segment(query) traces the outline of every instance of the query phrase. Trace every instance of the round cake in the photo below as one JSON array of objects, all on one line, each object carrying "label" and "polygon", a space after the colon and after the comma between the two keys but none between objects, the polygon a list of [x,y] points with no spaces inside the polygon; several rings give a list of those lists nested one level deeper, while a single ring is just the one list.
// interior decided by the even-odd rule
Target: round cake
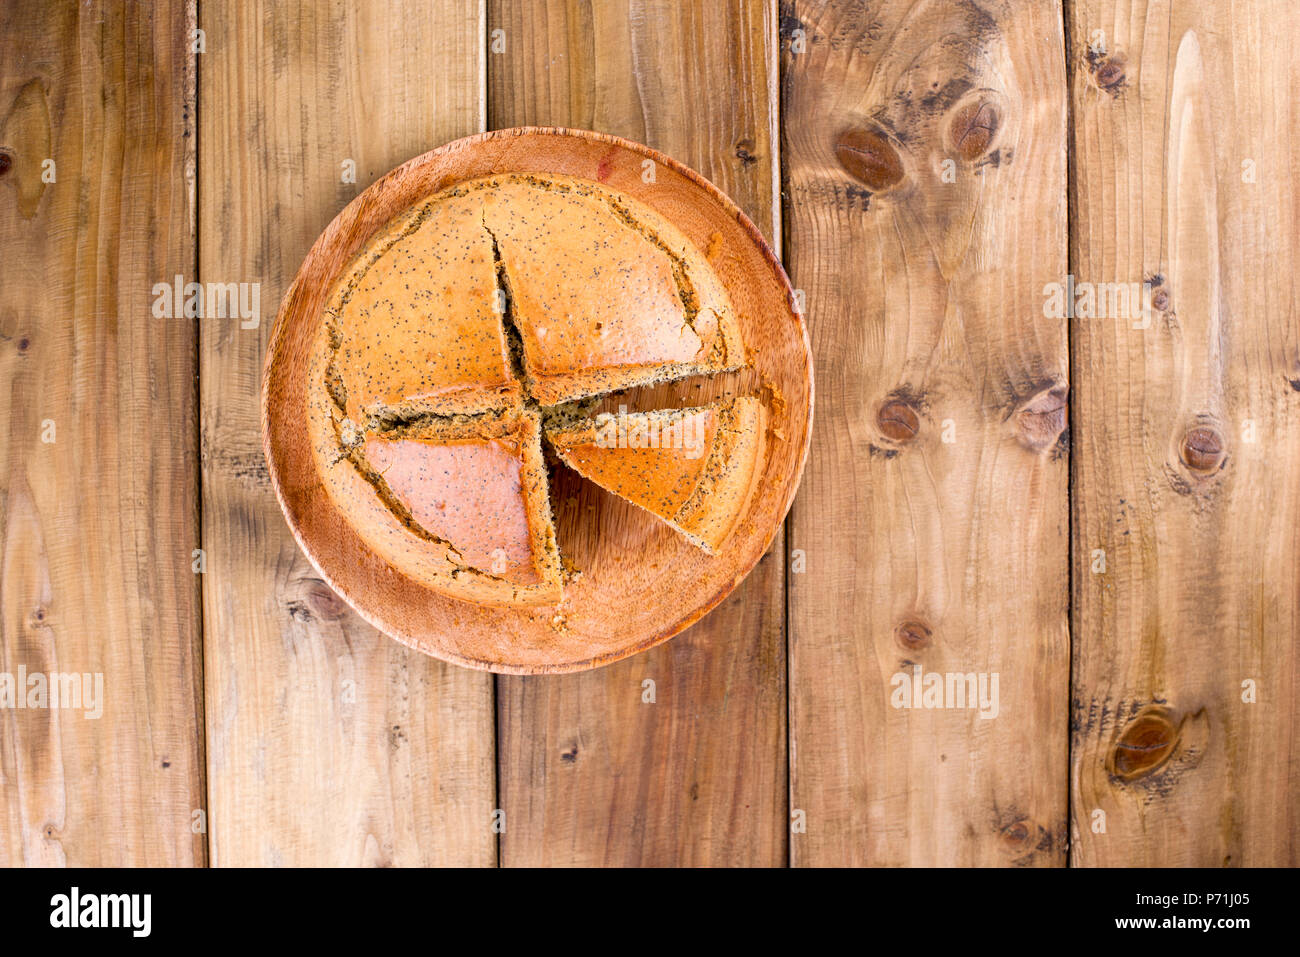
[{"label": "round cake", "polygon": [[309,368],[308,417],[316,466],[329,496],[372,550],[398,571],[421,584],[465,601],[501,605],[553,605],[563,598],[563,567],[550,507],[546,442],[555,468],[568,468],[657,517],[710,555],[720,552],[754,490],[766,438],[767,408],[758,396],[738,395],[698,408],[586,415],[599,396],[631,387],[738,370],[745,362],[745,345],[726,293],[706,258],[678,229],[647,205],[594,182],[560,175],[508,174],[468,181],[420,201],[386,225],[346,267],[329,293]]}]

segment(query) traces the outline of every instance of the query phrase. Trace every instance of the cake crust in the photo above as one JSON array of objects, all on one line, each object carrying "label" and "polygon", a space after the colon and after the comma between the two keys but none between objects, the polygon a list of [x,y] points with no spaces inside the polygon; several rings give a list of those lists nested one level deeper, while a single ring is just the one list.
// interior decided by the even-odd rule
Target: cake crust
[{"label": "cake crust", "polygon": [[514,175],[470,182],[466,187],[484,192],[484,220],[496,243],[513,324],[521,340],[523,367],[529,393],[544,406],[625,388],[739,368],[745,360],[738,325],[726,295],[704,257],[679,230],[647,205],[590,182],[559,176]]},{"label": "cake crust", "polygon": [[338,405],[352,421],[360,424],[398,409],[404,413],[471,414],[519,405],[523,391],[512,370],[491,239],[481,227],[481,202],[478,196],[458,189],[431,198],[391,222],[350,265],[331,292],[325,311],[332,356],[327,374]]}]

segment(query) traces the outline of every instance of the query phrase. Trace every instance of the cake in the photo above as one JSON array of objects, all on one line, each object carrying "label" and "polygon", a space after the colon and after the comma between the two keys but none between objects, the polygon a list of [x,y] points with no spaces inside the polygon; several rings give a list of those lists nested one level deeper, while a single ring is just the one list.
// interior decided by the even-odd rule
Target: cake
[{"label": "cake", "polygon": [[521,385],[512,372],[491,238],[482,227],[480,196],[454,189],[419,205],[398,218],[364,249],[336,285],[324,309],[332,355],[328,372],[330,387],[346,416],[356,423],[423,413],[445,415],[484,412],[520,404]]},{"label": "cake", "polygon": [[483,191],[485,223],[497,246],[510,320],[520,336],[524,381],[530,397],[547,406],[595,394],[689,376],[737,369],[744,363],[743,344],[724,290],[705,259],[676,227],[643,204],[592,183],[564,177],[513,176],[488,181]]},{"label": "cake", "polygon": [[612,493],[653,514],[710,554],[716,554],[733,530],[753,490],[765,442],[766,420],[764,405],[754,396],[742,396],[699,407],[678,410],[605,414],[566,427],[546,430],[546,439],[563,462],[579,474]]},{"label": "cake", "polygon": [[[338,432],[333,455],[317,456],[326,490],[374,552],[397,569],[428,586],[461,599],[486,604],[554,604],[562,598],[560,564],[547,487],[547,469],[542,456],[538,412],[523,408],[464,418],[427,417],[381,432],[365,430],[347,446]],[[335,429],[343,419],[336,412],[330,418]]]},{"label": "cake", "polygon": [[[588,417],[594,397],[629,387],[736,369],[744,363],[744,345],[725,290],[707,260],[682,232],[647,206],[599,184],[569,177],[510,174],[471,180],[427,198],[385,225],[345,268],[326,297],[321,328],[310,362],[309,422],[316,465],[329,498],[370,549],[393,569],[432,589],[466,601],[500,605],[555,605],[563,596],[560,551],[552,518],[542,432],[562,464],[657,516],[709,554],[718,554],[740,519],[761,469],[767,412],[760,400],[746,395],[699,408]],[[658,444],[619,445],[617,437],[645,433]]]}]

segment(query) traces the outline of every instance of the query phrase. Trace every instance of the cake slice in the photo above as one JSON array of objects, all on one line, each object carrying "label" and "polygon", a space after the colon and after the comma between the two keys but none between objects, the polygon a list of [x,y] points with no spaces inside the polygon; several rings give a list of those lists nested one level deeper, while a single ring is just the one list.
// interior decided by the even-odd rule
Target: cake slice
[{"label": "cake slice", "polygon": [[458,188],[444,193],[400,216],[366,247],[336,283],[324,311],[333,355],[327,373],[330,391],[345,416],[358,425],[421,413],[448,415],[476,413],[519,405],[522,391],[512,371],[511,356],[503,325],[504,298],[499,296],[492,241],[482,224],[481,198]]},{"label": "cake slice", "polygon": [[[322,466],[327,491],[373,551],[409,577],[455,598],[487,604],[537,605],[558,603],[562,598],[561,569],[548,496],[546,467],[541,453],[539,416],[535,411],[519,409],[461,419],[429,418],[381,432],[365,431],[345,447],[340,428],[335,460]],[[336,427],[343,418],[333,409]]]},{"label": "cake slice", "polygon": [[525,388],[543,407],[632,386],[739,368],[746,361],[739,328],[724,290],[707,261],[683,233],[648,206],[591,182],[567,177],[516,174],[466,184],[483,194],[484,222],[495,243],[502,282],[509,299],[509,322],[518,333]]},{"label": "cake slice", "polygon": [[699,548],[716,555],[736,527],[760,475],[766,434],[766,410],[759,398],[747,396],[721,400],[704,407],[641,413],[602,414],[584,421],[546,430],[546,438],[562,461],[590,481],[661,518]]}]

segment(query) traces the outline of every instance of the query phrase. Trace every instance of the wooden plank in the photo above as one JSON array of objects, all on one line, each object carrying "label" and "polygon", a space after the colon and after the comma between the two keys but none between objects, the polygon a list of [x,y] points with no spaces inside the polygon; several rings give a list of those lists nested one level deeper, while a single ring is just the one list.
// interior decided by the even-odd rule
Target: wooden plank
[{"label": "wooden plank", "polygon": [[193,244],[185,178],[187,138],[192,138],[193,90],[187,86],[189,17],[183,2],[164,0],[146,6],[8,3],[0,11],[0,241],[6,253],[0,294],[0,615],[0,672],[15,682],[19,673],[92,675],[81,709],[14,710],[12,698],[0,712],[0,865],[186,866],[205,862],[205,838],[191,828],[192,813],[203,806],[199,592],[190,557],[198,542],[194,321],[152,314],[153,284],[193,269]]},{"label": "wooden plank", "polygon": [[1083,865],[1296,866],[1300,799],[1300,711],[1297,707],[1300,573],[1300,487],[1294,479],[1300,463],[1300,331],[1295,316],[1299,190],[1292,175],[1300,68],[1291,46],[1300,18],[1294,6],[1266,1],[1233,3],[1082,1],[1068,7],[1075,146],[1071,248],[1078,282],[1146,284],[1151,307],[1131,322],[1117,309],[1073,322],[1077,436],[1074,477],[1074,651],[1072,801],[1075,863]]},{"label": "wooden plank", "polygon": [[[365,3],[203,3],[201,14],[208,49],[200,58],[201,278],[206,282],[261,282],[261,323],[253,330],[232,319],[202,321],[202,445],[205,462],[203,524],[207,563],[204,586],[213,863],[218,865],[491,864],[495,862],[492,688],[491,679],[411,653],[363,623],[328,589],[296,546],[273,497],[260,448],[259,392],[263,353],[275,308],[311,243],[339,209],[371,181],[412,156],[483,127],[484,22],[478,0],[431,4],[413,1],[381,6]],[[356,184],[342,182],[345,161],[355,162]]]},{"label": "wooden plank", "polygon": [[[500,845],[504,865],[569,864],[620,865],[775,865],[786,861],[785,691],[782,546],[779,539],[743,585],[702,622],[658,649],[594,672],[563,678],[498,678],[499,781],[507,826]],[[561,125],[596,129],[646,143],[697,169],[728,193],[770,237],[777,227],[774,170],[775,16],[771,4],[749,0],[594,4],[490,0],[489,33],[505,49],[489,54],[490,126]],[[646,680],[654,681],[654,704],[644,702]]]},{"label": "wooden plank", "polygon": [[[782,8],[782,46],[788,266],[806,301],[818,375],[813,449],[788,532],[791,555],[805,555],[806,571],[790,575],[792,860],[797,865],[1052,865],[1065,861],[1067,741],[1067,459],[1064,434],[1068,365],[1065,321],[1044,318],[1042,289],[1066,276],[1065,77],[1059,3],[943,4],[897,0],[870,5],[798,1]],[[903,708],[917,666],[924,675],[973,675],[989,706],[957,707],[957,680],[943,695]]]}]

